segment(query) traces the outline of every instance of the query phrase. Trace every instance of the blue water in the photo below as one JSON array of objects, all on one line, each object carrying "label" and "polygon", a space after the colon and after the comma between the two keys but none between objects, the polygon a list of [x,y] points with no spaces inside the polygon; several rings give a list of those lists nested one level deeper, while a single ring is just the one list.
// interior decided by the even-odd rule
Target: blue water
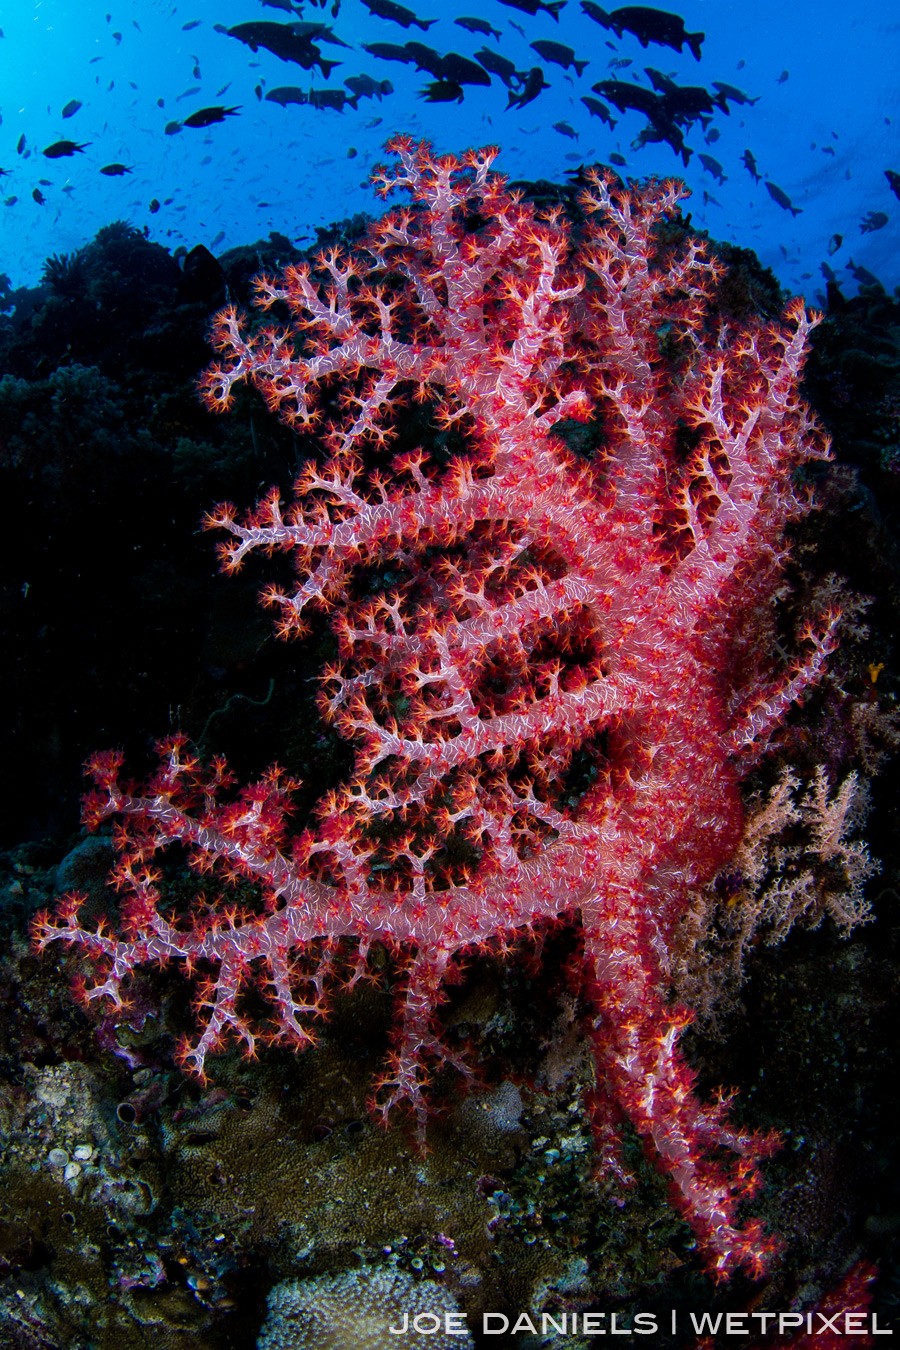
[{"label": "blue water", "polygon": [[[442,151],[495,142],[503,149],[498,167],[512,177],[560,179],[578,163],[622,156],[627,176],[682,176],[694,192],[685,209],[715,237],[753,248],[789,289],[815,299],[823,288],[822,262],[830,264],[847,294],[856,291],[848,262],[873,272],[889,289],[900,284],[899,208],[883,170],[900,170],[900,9],[887,0],[746,0],[685,0],[675,7],[689,31],[706,32],[701,58],[605,30],[568,0],[557,23],[547,11],[529,15],[494,0],[414,0],[418,15],[439,20],[425,32],[371,15],[359,0],[341,0],[337,15],[307,3],[301,19],[326,22],[348,47],[320,41],[323,57],[342,62],[327,80],[214,29],[254,20],[286,22],[293,16],[256,0],[221,0],[191,4],[79,0],[17,0],[0,6],[0,168],[0,269],[15,285],[34,284],[47,256],[76,250],[112,219],[125,219],[171,249],[203,243],[217,252],[280,231],[301,244],[321,225],[376,205],[366,179],[388,136],[400,130],[431,139]],[[589,115],[581,100],[595,82],[614,78],[649,85],[648,65],[683,84],[732,83],[759,102],[716,113],[705,129],[695,122],[684,134],[694,152],[687,169],[667,144],[631,148],[647,119],[637,112],[618,113],[614,131]],[[362,42],[403,43],[411,39],[471,57],[482,45],[499,51],[523,70],[540,64],[550,87],[526,107],[507,110],[507,90],[495,76],[490,88],[466,86],[464,103],[425,104],[419,95],[432,76],[361,51]],[[363,73],[392,82],[395,93],[340,112],[266,102],[264,94],[279,85],[340,89],[345,78]],[[539,57],[528,44],[548,39],[570,45],[589,64],[581,77]],[[240,108],[220,125],[165,134],[166,126],[212,104]],[[761,173],[785,193],[800,215],[780,207],[741,161],[749,148]],[[465,31],[452,21],[463,14],[487,18],[502,34],[500,41]],[[86,146],[83,152],[49,160],[42,151],[64,137]],[[699,161],[700,151],[720,162],[726,181],[720,184]],[[886,225],[863,233],[860,222],[873,211]],[[117,162],[132,172],[111,178],[99,170]],[[61,110],[74,99],[83,106],[66,119]],[[566,122],[578,139],[553,127]]]}]

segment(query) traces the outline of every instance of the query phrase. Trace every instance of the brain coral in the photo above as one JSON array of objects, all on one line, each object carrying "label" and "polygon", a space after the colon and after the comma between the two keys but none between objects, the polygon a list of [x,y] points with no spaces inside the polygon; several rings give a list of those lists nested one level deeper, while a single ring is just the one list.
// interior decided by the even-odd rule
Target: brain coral
[{"label": "brain coral", "polygon": [[[445,1315],[456,1314],[454,1326],[465,1326],[455,1301],[450,1292],[432,1281],[417,1281],[404,1272],[390,1267],[365,1266],[358,1270],[279,1283],[268,1296],[268,1314],[257,1342],[257,1350],[387,1350],[400,1344],[406,1347],[429,1347],[434,1350],[472,1350],[471,1336],[446,1331]],[[388,1327],[401,1325],[408,1315],[410,1334],[399,1337],[390,1333]],[[415,1319],[420,1317],[421,1335],[413,1330]]]}]

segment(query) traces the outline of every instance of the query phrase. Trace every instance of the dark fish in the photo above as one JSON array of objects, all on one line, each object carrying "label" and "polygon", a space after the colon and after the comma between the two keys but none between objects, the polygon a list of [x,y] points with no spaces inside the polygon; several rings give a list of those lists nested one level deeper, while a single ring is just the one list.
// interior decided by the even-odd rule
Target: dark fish
[{"label": "dark fish", "polygon": [[626,69],[633,65],[633,58],[611,58],[607,65],[609,69],[617,71]]},{"label": "dark fish", "polygon": [[374,15],[397,23],[406,28],[414,25],[425,31],[437,21],[436,19],[422,20],[411,10],[393,0],[361,0],[366,8]]},{"label": "dark fish", "polygon": [[182,31],[186,32],[194,29],[200,25],[201,21],[200,19],[196,19],[187,22],[182,25]]},{"label": "dark fish", "polygon": [[721,134],[717,128],[711,127],[705,135],[706,144],[715,144],[720,138]]},{"label": "dark fish", "polygon": [[183,129],[183,125],[178,119],[167,123],[164,130],[164,134],[168,136],[180,133]]},{"label": "dark fish", "polygon": [[706,35],[702,32],[687,33],[682,17],[671,13],[644,6],[624,6],[609,13],[609,25],[621,38],[623,31],[631,32],[645,49],[650,43],[669,47],[681,53],[685,42],[696,59],[700,60],[702,44]]},{"label": "dark fish", "polygon": [[532,48],[542,59],[559,65],[564,69],[575,68],[578,75],[582,75],[589,61],[576,59],[574,50],[567,45],[550,40],[538,40],[529,44]]},{"label": "dark fish", "polygon": [[860,224],[861,233],[867,233],[876,231],[882,229],[888,222],[889,216],[884,212],[869,211]]},{"label": "dark fish", "polygon": [[417,71],[426,71],[438,79],[444,79],[443,58],[439,52],[426,44],[412,40],[403,45],[410,59],[414,64]]},{"label": "dark fish", "polygon": [[236,116],[240,110],[240,106],[226,107],[220,104],[197,110],[185,119],[182,125],[193,128],[205,128],[218,123],[224,122],[225,118],[231,116]]},{"label": "dark fish", "polygon": [[475,33],[494,38],[499,41],[502,35],[501,31],[493,28],[487,20],[479,18],[463,17],[453,19],[455,23],[470,32]]},{"label": "dark fish", "polygon": [[843,235],[836,233],[830,238],[827,248],[828,255],[833,256],[841,247],[843,243]]},{"label": "dark fish", "polygon": [[558,23],[559,11],[565,6],[566,0],[500,0],[500,2],[510,7],[533,16],[540,11],[548,12]]},{"label": "dark fish", "polygon": [[156,214],[160,208],[160,203],[158,199],[154,198],[149,203],[148,209],[151,214]]},{"label": "dark fish", "polygon": [[557,132],[574,140],[579,138],[579,134],[572,128],[570,124],[564,121],[560,121],[552,124],[552,129],[556,130]]},{"label": "dark fish", "polygon": [[776,81],[779,85],[785,83],[789,78],[789,71],[784,69]]},{"label": "dark fish", "polygon": [[285,107],[291,104],[306,104],[308,101],[306,93],[297,86],[279,86],[267,92],[265,96],[265,101],[271,101]]},{"label": "dark fish", "polygon": [[463,85],[466,84],[484,86],[490,86],[491,81],[486,69],[476,62],[455,52],[451,52],[442,57],[439,73],[439,79]]},{"label": "dark fish", "polygon": [[86,143],[78,144],[73,141],[64,139],[53,143],[43,150],[43,155],[49,159],[54,159],[73,155],[75,153],[83,153],[85,148],[92,143]]},{"label": "dark fish", "polygon": [[372,55],[380,59],[399,61],[405,63],[409,63],[413,60],[405,45],[382,42],[376,42],[369,44],[361,44],[363,49]]},{"label": "dark fish", "polygon": [[182,101],[188,98],[193,98],[202,91],[201,86],[196,85],[191,87],[187,90],[176,96],[175,101]]},{"label": "dark fish", "polygon": [[704,153],[699,153],[698,158],[705,169],[716,178],[719,183],[723,184],[727,181],[721,164],[714,158]]},{"label": "dark fish", "polygon": [[855,264],[851,258],[846,266],[854,278],[860,285],[873,286],[883,290],[884,288],[880,280],[870,271],[862,266]]},{"label": "dark fish", "polygon": [[18,200],[18,196],[14,195],[4,198],[4,205],[8,207],[14,206]]},{"label": "dark fish", "polygon": [[22,155],[26,146],[26,137],[24,133],[22,133],[19,138],[17,144],[17,154]]},{"label": "dark fish", "polygon": [[884,170],[890,189],[896,197],[900,200],[900,173],[890,170]]},{"label": "dark fish", "polygon": [[447,102],[455,101],[459,103],[463,103],[464,93],[462,86],[454,81],[444,80],[436,80],[419,91],[419,97],[430,103]]},{"label": "dark fish", "polygon": [[686,168],[693,153],[692,149],[686,145],[681,130],[674,121],[668,121],[660,117],[655,118],[651,116],[649,125],[640,131],[632,145],[632,149],[639,149],[649,143],[666,143],[671,147],[675,154],[680,156]]},{"label": "dark fish", "polygon": [[132,169],[124,164],[118,163],[111,163],[101,168],[100,173],[107,176],[113,177],[132,173]]},{"label": "dark fish", "polygon": [[613,30],[613,23],[610,14],[592,0],[581,0],[581,7],[582,11],[600,25],[609,30]]},{"label": "dark fish", "polygon": [[770,196],[780,207],[791,212],[794,218],[802,212],[802,208],[796,208],[792,203],[786,193],[776,185],[765,179],[765,186]]},{"label": "dark fish", "polygon": [[63,109],[61,115],[64,120],[72,117],[80,110],[83,105],[80,101],[73,99],[68,102]]},{"label": "dark fish", "polygon": [[534,100],[546,88],[551,87],[545,82],[543,70],[539,67],[533,67],[527,74],[521,90],[517,93],[510,91],[507,106],[507,110],[515,106],[522,108]]},{"label": "dark fish", "polygon": [[32,192],[32,197],[35,202],[40,205],[45,204],[46,199],[40,189],[36,187]]},{"label": "dark fish", "polygon": [[342,113],[348,100],[346,92],[342,89],[309,89],[308,100],[310,106],[319,109],[331,109]]},{"label": "dark fish", "polygon": [[758,102],[760,96],[750,97],[745,92],[734,86],[720,81],[712,81],[712,86],[717,92],[716,101],[724,112],[728,112],[728,101],[741,105],[753,105]]},{"label": "dark fish", "polygon": [[617,152],[612,152],[609,156],[609,161],[618,167],[626,167],[627,162],[626,158]]},{"label": "dark fish", "polygon": [[376,98],[380,101],[384,95],[388,95],[394,92],[393,86],[389,80],[377,80],[366,74],[348,77],[342,82],[351,90],[355,102],[362,98]]},{"label": "dark fish", "polygon": [[829,155],[834,157],[836,153],[834,148],[830,146],[824,146],[821,148],[821,152]]},{"label": "dark fish", "polygon": [[662,116],[686,125],[699,119],[705,126],[715,110],[713,99],[703,86],[681,86],[663,73],[653,68],[645,68],[654,88],[663,95]]},{"label": "dark fish", "polygon": [[591,116],[597,116],[612,129],[617,125],[617,120],[612,118],[610,111],[601,101],[590,96],[582,96],[581,101],[587,108]]},{"label": "dark fish", "polygon": [[490,73],[498,76],[508,87],[514,82],[521,84],[525,79],[525,74],[517,70],[513,62],[499,53],[485,48],[481,48],[473,54],[476,60]]},{"label": "dark fish", "polygon": [[756,161],[754,155],[749,149],[745,149],[742,156],[742,162],[757,183],[761,182],[761,176],[758,171]]},{"label": "dark fish", "polygon": [[293,62],[308,70],[318,66],[324,79],[328,79],[331,70],[340,63],[329,61],[322,57],[320,50],[313,41],[314,37],[346,45],[332,34],[326,25],[305,23],[280,23],[272,21],[252,21],[227,28],[226,33],[247,45],[255,52],[262,48],[271,52],[283,60]]},{"label": "dark fish", "polygon": [[607,99],[622,112],[633,110],[641,112],[652,119],[662,117],[662,96],[641,86],[623,81],[608,80],[595,83],[592,87],[592,91]]}]

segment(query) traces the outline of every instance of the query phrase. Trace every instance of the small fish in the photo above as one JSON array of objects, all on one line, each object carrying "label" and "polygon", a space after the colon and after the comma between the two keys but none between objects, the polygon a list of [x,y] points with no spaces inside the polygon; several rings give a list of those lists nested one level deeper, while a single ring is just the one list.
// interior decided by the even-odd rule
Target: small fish
[{"label": "small fish", "polygon": [[16,150],[17,149],[17,154],[22,155],[25,150],[27,142],[25,134],[23,132],[18,139]]},{"label": "small fish", "polygon": [[31,194],[34,201],[39,205],[45,205],[46,199],[40,189],[36,187]]},{"label": "small fish", "polygon": [[900,201],[900,174],[892,170],[885,170],[884,173],[891,191]]},{"label": "small fish", "polygon": [[579,134],[568,122],[560,121],[552,124],[552,129],[563,135],[575,140],[579,139]]},{"label": "small fish", "polygon": [[776,83],[780,85],[784,84],[788,80],[790,75],[789,71],[785,68],[777,79]]},{"label": "small fish", "polygon": [[884,212],[869,211],[860,224],[860,229],[862,233],[867,233],[876,231],[882,229],[888,222],[889,216]]},{"label": "small fish", "polygon": [[721,185],[727,181],[721,164],[713,157],[703,153],[699,153],[698,158],[703,166]]},{"label": "small fish", "polygon": [[705,137],[706,143],[712,145],[720,139],[720,133],[718,129],[713,127],[709,129]]},{"label": "small fish", "polygon": [[156,214],[160,208],[160,203],[158,199],[152,198],[149,204],[148,209],[151,214]]},{"label": "small fish", "polygon": [[521,85],[526,78],[524,74],[517,70],[513,62],[501,54],[483,47],[474,53],[475,58],[490,73],[498,76],[509,89],[513,81]]},{"label": "small fish", "polygon": [[440,79],[461,84],[484,86],[490,86],[490,76],[486,69],[476,62],[455,52],[449,52],[441,59],[440,67],[437,73]]},{"label": "small fish", "polygon": [[612,152],[609,156],[609,161],[618,167],[625,167],[627,163],[626,157],[617,152]]},{"label": "small fish", "polygon": [[192,86],[177,96],[176,97],[175,102],[194,97],[201,92],[201,86]]},{"label": "small fish", "polygon": [[830,146],[823,146],[821,149],[822,153],[826,154],[832,157],[834,157],[836,153],[834,148]]},{"label": "small fish", "polygon": [[409,64],[413,59],[405,45],[382,42],[360,44],[363,50],[380,59],[397,61]]},{"label": "small fish", "polygon": [[592,0],[581,0],[581,7],[582,11],[600,25],[608,29],[612,29],[612,24],[610,15]]},{"label": "small fish", "polygon": [[761,182],[761,176],[758,171],[757,163],[753,154],[749,149],[745,149],[741,158],[744,165],[757,183]]},{"label": "small fish", "polygon": [[611,58],[608,64],[608,69],[617,71],[626,69],[633,65],[633,58]]},{"label": "small fish", "polygon": [[507,106],[507,110],[513,107],[522,108],[537,98],[543,89],[550,87],[544,80],[544,71],[537,66],[530,69],[526,77],[522,88],[517,94],[510,91]]},{"label": "small fish", "polygon": [[739,105],[753,105],[758,102],[760,96],[750,97],[742,90],[732,85],[718,81],[712,81],[712,86],[717,92],[716,101],[726,114],[729,110],[727,105],[729,101]]},{"label": "small fish", "polygon": [[64,139],[54,142],[43,150],[43,155],[49,159],[53,159],[70,156],[76,153],[83,153],[85,148],[92,143],[84,143],[78,144],[73,141]]},{"label": "small fish", "polygon": [[533,16],[541,11],[549,13],[558,23],[559,19],[559,11],[565,6],[566,0],[500,0],[500,2],[510,7]]},{"label": "small fish", "polygon": [[80,110],[83,105],[80,101],[73,99],[68,102],[62,110],[61,116],[64,120],[72,117]]},{"label": "small fish", "polygon": [[393,86],[389,80],[377,80],[366,74],[348,77],[342,82],[351,90],[352,97],[357,101],[361,98],[376,98],[380,101],[385,96],[394,92]]},{"label": "small fish", "polygon": [[198,110],[185,119],[182,125],[194,128],[205,128],[224,121],[226,117],[237,115],[240,110],[240,106],[226,107],[219,105],[215,105]]},{"label": "small fish", "polygon": [[496,29],[486,20],[481,18],[461,17],[453,19],[455,23],[470,32],[493,38],[499,42],[502,35],[501,31]]},{"label": "small fish", "polygon": [[361,0],[371,14],[397,23],[406,28],[414,25],[425,31],[438,20],[434,19],[422,20],[411,10],[393,0]]},{"label": "small fish", "polygon": [[884,289],[879,279],[870,271],[862,266],[855,264],[851,258],[846,266],[857,282],[861,285],[877,287],[882,290]]},{"label": "small fish", "polygon": [[101,167],[100,172],[101,174],[112,177],[132,173],[133,169],[121,163],[115,162]]},{"label": "small fish", "polygon": [[590,115],[598,117],[612,129],[617,125],[617,120],[612,118],[609,108],[599,100],[589,96],[582,96],[581,101],[587,108]]},{"label": "small fish", "polygon": [[199,26],[202,21],[199,19],[195,19],[182,24],[182,31],[187,32],[192,30]]},{"label": "small fish", "polygon": [[455,101],[459,103],[463,103],[464,93],[462,86],[456,82],[448,80],[437,80],[427,85],[419,91],[419,97],[430,103],[447,102]]},{"label": "small fish", "polygon": [[178,119],[167,123],[164,130],[164,135],[169,136],[180,133],[183,129],[183,125]]},{"label": "small fish", "polygon": [[14,195],[4,198],[4,205],[8,207],[14,206],[18,202],[18,197]]},{"label": "small fish", "polygon": [[843,243],[843,236],[836,232],[829,241],[827,248],[828,255],[832,258],[839,249],[840,249]]},{"label": "small fish", "polygon": [[780,207],[791,212],[794,217],[802,213],[802,208],[798,208],[793,205],[790,199],[782,189],[768,180],[765,180],[765,186],[770,196]]},{"label": "small fish", "polygon": [[557,64],[564,69],[575,68],[578,75],[582,75],[589,61],[576,59],[574,50],[565,44],[550,40],[538,40],[530,44],[533,50],[544,60]]},{"label": "small fish", "polygon": [[270,101],[278,104],[283,107],[293,104],[303,105],[308,102],[307,95],[303,90],[295,86],[280,86],[267,92],[265,96],[266,101]]},{"label": "small fish", "polygon": [[319,109],[331,109],[342,113],[349,97],[343,89],[309,89],[308,102],[310,106]]}]

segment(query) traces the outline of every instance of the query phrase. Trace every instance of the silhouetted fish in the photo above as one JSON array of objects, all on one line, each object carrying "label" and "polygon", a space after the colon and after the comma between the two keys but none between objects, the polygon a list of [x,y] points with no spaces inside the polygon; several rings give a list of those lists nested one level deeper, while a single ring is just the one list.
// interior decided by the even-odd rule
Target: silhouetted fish
[{"label": "silhouetted fish", "polygon": [[867,233],[876,231],[882,229],[888,222],[889,216],[884,212],[869,211],[860,224],[861,233]]},{"label": "silhouetted fish", "polygon": [[362,48],[370,54],[380,59],[391,60],[407,63],[411,63],[413,59],[405,45],[385,42],[368,43],[361,44]]},{"label": "silhouetted fish", "polygon": [[407,28],[414,25],[425,31],[437,21],[436,19],[422,20],[411,10],[393,0],[361,0],[372,15],[393,21]]},{"label": "silhouetted fish", "polygon": [[892,170],[885,170],[884,172],[891,190],[896,197],[900,200],[900,174]]},{"label": "silhouetted fish", "polygon": [[83,105],[80,101],[73,99],[68,102],[62,110],[61,116],[64,120],[72,117],[80,110]]},{"label": "silhouetted fish", "polygon": [[64,139],[54,142],[43,150],[43,155],[49,159],[53,159],[70,156],[76,153],[83,153],[86,147],[92,143],[83,143],[79,144],[69,140]]},{"label": "silhouetted fish", "polygon": [[699,153],[698,158],[705,169],[713,175],[720,184],[724,184],[727,181],[721,164],[714,158],[704,153]]},{"label": "silhouetted fish", "polygon": [[565,6],[566,0],[500,0],[500,2],[510,7],[533,16],[540,11],[548,12],[558,23],[560,10]]},{"label": "silhouetted fish", "polygon": [[295,86],[280,86],[268,91],[265,95],[265,100],[276,103],[283,107],[293,104],[303,105],[308,102],[307,95],[303,90]]},{"label": "silhouetted fish", "polygon": [[741,158],[743,163],[757,184],[761,181],[761,176],[758,171],[756,161],[754,155],[749,149],[745,149]]},{"label": "silhouetted fish", "polygon": [[555,63],[564,69],[575,68],[578,75],[582,75],[589,61],[577,59],[574,50],[565,44],[550,40],[539,40],[529,43],[533,50],[543,59]]},{"label": "silhouetted fish", "polygon": [[587,108],[591,116],[597,116],[603,121],[612,129],[617,125],[617,120],[612,118],[610,111],[601,101],[590,96],[582,96],[581,101]]},{"label": "silhouetted fish", "polygon": [[507,106],[507,110],[515,106],[522,108],[539,96],[543,89],[550,87],[545,81],[543,70],[539,67],[533,67],[527,74],[522,88],[517,94],[510,91]]},{"label": "silhouetted fish", "polygon": [[856,264],[850,259],[846,266],[856,280],[860,285],[873,286],[883,290],[884,288],[880,280],[869,270],[861,266]]},{"label": "silhouetted fish", "polygon": [[623,112],[630,110],[640,111],[652,119],[660,117],[663,109],[662,96],[641,86],[623,81],[608,80],[595,83],[591,90],[607,99]]},{"label": "silhouetted fish", "polygon": [[132,173],[132,168],[120,163],[112,163],[101,167],[100,173],[107,176],[120,176]]},{"label": "silhouetted fish", "polygon": [[765,180],[765,186],[770,196],[780,207],[791,212],[794,217],[802,213],[802,208],[798,208],[793,205],[790,199],[782,189],[768,180]]},{"label": "silhouetted fish", "polygon": [[574,140],[579,139],[579,134],[567,121],[560,121],[552,124],[552,128],[559,133],[568,137]]},{"label": "silhouetted fish", "polygon": [[412,40],[404,44],[404,48],[415,65],[416,70],[429,72],[437,79],[445,78],[443,66],[443,57],[437,50],[423,43]]},{"label": "silhouetted fish", "polygon": [[468,17],[454,18],[455,23],[470,32],[494,38],[499,41],[502,35],[501,31],[496,29],[485,19]]},{"label": "silhouetted fish", "polygon": [[748,96],[745,92],[734,86],[720,81],[711,81],[712,85],[717,91],[716,101],[725,113],[729,113],[728,101],[741,105],[753,105],[759,101],[759,96],[753,97]]},{"label": "silhouetted fish", "polygon": [[220,105],[216,105],[198,110],[184,119],[183,125],[192,128],[205,128],[218,123],[224,122],[225,118],[231,116],[236,116],[240,110],[239,106],[227,107]]},{"label": "silhouetted fish", "polygon": [[612,11],[608,16],[609,26],[621,37],[623,31],[631,32],[646,49],[650,42],[669,47],[680,53],[686,43],[696,59],[700,59],[702,46],[705,36],[703,32],[687,33],[682,17],[671,13],[644,6],[625,6]]},{"label": "silhouetted fish", "polygon": [[308,95],[308,102],[310,106],[320,110],[325,109],[331,109],[342,113],[348,100],[348,96],[343,89],[310,89]]},{"label": "silhouetted fish", "polygon": [[831,238],[827,247],[828,256],[833,256],[841,247],[843,243],[843,236],[836,232]]},{"label": "silhouetted fish", "polygon": [[521,84],[526,78],[525,73],[517,70],[513,62],[499,53],[486,48],[481,48],[473,54],[476,60],[480,62],[487,71],[498,76],[508,87],[514,82]]},{"label": "silhouetted fish", "polygon": [[466,84],[482,86],[490,86],[490,76],[486,69],[476,62],[455,52],[449,52],[442,57],[439,75],[441,79],[460,84]]},{"label": "silhouetted fish", "polygon": [[355,103],[361,98],[376,98],[380,101],[384,95],[388,95],[394,92],[393,86],[389,80],[377,80],[364,73],[359,75],[345,78],[343,82],[351,91]]},{"label": "silhouetted fish", "polygon": [[447,102],[455,101],[462,104],[464,96],[463,88],[459,83],[448,80],[436,80],[419,91],[419,97],[430,103]]},{"label": "silhouetted fish", "polygon": [[32,190],[32,197],[35,202],[40,205],[45,205],[46,199],[38,187]]},{"label": "silhouetted fish", "polygon": [[308,70],[318,66],[325,80],[338,63],[323,58],[320,49],[315,45],[314,38],[330,41],[345,46],[344,41],[336,37],[326,25],[310,23],[280,23],[272,21],[253,21],[233,26],[224,30],[230,36],[249,46],[254,52],[262,48],[271,52],[283,60],[293,62]]}]

